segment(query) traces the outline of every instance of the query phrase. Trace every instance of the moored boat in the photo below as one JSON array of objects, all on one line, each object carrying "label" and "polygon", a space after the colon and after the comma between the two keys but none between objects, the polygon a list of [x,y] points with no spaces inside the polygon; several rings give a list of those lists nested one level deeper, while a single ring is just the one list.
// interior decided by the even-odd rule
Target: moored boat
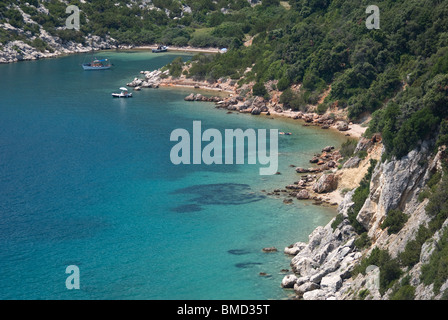
[{"label": "moored boat", "polygon": [[83,69],[86,70],[103,70],[110,69],[112,65],[109,60],[110,59],[96,59],[91,62],[82,64]]},{"label": "moored boat", "polygon": [[130,98],[132,97],[132,93],[128,92],[128,89],[124,87],[122,87],[120,88],[121,92],[119,93],[112,93],[112,97],[117,98]]},{"label": "moored boat", "polygon": [[152,49],[153,54],[154,53],[167,52],[168,48],[167,46],[159,46],[155,49]]}]

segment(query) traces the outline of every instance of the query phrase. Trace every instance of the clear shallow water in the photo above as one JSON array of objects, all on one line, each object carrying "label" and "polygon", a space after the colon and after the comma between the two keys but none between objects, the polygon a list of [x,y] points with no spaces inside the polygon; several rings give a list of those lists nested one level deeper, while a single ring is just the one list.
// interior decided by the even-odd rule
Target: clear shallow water
[{"label": "clear shallow water", "polygon": [[[297,177],[290,164],[306,166],[311,155],[326,145],[340,145],[343,139],[324,130],[303,127],[292,121],[282,121],[222,111],[207,103],[187,103],[182,100],[191,90],[149,89],[134,93],[134,99],[112,99],[110,94],[137,76],[140,70],[151,70],[169,63],[176,55],[155,55],[143,52],[102,52],[97,57],[110,57],[115,65],[113,70],[98,72],[84,72],[80,66],[85,56],[77,55],[48,60],[0,65],[0,82],[3,94],[0,103],[0,299],[281,299],[288,296],[288,292],[280,289],[281,269],[289,267],[290,258],[283,255],[282,248],[296,241],[306,241],[309,233],[317,226],[327,223],[334,214],[333,210],[296,201],[293,205],[284,205],[281,199],[266,197],[262,190],[271,190],[293,182]],[[265,177],[258,174],[259,165],[208,166],[204,165],[174,166],[169,160],[170,149],[175,144],[169,141],[171,131],[177,128],[192,129],[192,120],[201,120],[203,129],[272,128],[292,132],[293,136],[279,136],[279,175]],[[65,286],[65,267],[73,264],[80,268],[81,290],[67,290]],[[281,252],[268,254],[260,252],[266,246],[276,246]],[[267,272],[271,277],[260,277],[259,272]]]}]

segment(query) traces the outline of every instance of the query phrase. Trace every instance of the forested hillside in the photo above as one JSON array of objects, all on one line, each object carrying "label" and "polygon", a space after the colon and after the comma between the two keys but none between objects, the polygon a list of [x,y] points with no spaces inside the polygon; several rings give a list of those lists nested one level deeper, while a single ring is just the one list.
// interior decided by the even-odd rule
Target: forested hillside
[{"label": "forested hillside", "polygon": [[[368,16],[365,11],[370,2],[350,0],[289,1],[290,8],[275,4],[265,8],[260,7],[258,16],[266,15],[263,31],[248,17],[242,20],[241,31],[255,36],[251,47],[242,47],[211,59],[200,58],[189,73],[212,81],[226,75],[243,82],[256,81],[254,93],[262,96],[267,94],[261,85],[269,80],[278,80],[277,86],[283,93],[281,102],[295,109],[306,108],[306,104],[317,104],[321,95],[331,86],[331,92],[316,110],[323,113],[330,106],[346,109],[351,120],[356,120],[368,114],[374,114],[367,134],[382,132],[388,156],[402,156],[417,146],[418,142],[427,138],[435,138],[441,125],[442,131],[439,139],[446,139],[448,74],[448,1],[428,0],[376,1],[380,11],[380,30],[368,30],[364,22]],[[295,84],[302,84],[301,92],[292,92],[289,87]],[[248,67],[251,71],[244,74]]]}]

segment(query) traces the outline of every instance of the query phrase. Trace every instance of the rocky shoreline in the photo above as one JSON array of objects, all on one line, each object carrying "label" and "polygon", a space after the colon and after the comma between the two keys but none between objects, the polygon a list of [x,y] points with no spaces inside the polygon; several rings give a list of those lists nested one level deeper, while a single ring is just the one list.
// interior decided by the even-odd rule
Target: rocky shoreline
[{"label": "rocky shoreline", "polygon": [[[365,248],[361,248],[355,243],[359,236],[349,222],[347,213],[354,204],[353,199],[354,190],[348,192],[338,207],[338,213],[342,218],[339,223],[333,218],[325,227],[317,227],[309,237],[308,243],[298,242],[285,248],[283,252],[291,257],[292,273],[285,276],[281,284],[284,289],[292,289],[296,297],[304,300],[389,299],[393,291],[392,287],[382,295],[379,290],[379,282],[380,270],[375,266],[368,268],[364,274],[360,273],[353,277],[352,272],[362,259],[370,254],[374,248],[387,249],[393,258],[397,257],[405,248],[407,244],[415,235],[419,227],[428,223],[430,219],[425,212],[425,201],[420,203],[416,197],[424,186],[432,171],[440,165],[440,152],[433,158],[429,160],[430,148],[429,144],[423,144],[422,150],[414,150],[400,160],[392,160],[377,164],[373,172],[370,194],[356,218],[366,229],[372,243]],[[426,242],[421,251],[419,261],[409,272],[411,284],[416,288],[415,299],[440,299],[442,293],[435,295],[432,290],[432,285],[425,286],[420,278],[422,264],[427,263],[431,252],[441,234],[448,226],[446,220],[442,229]],[[402,210],[410,217],[403,229],[396,234],[389,234],[386,229],[381,228],[381,223],[389,210],[403,204]],[[423,166],[419,165],[424,160],[429,161]],[[448,281],[441,288],[448,289]],[[392,175],[391,170],[398,174]]]},{"label": "rocky shoreline", "polygon": [[[0,44],[0,63],[4,64],[22,61],[27,61],[58,57],[65,54],[80,53],[84,53],[94,51],[112,49],[117,49],[121,48],[114,39],[109,36],[102,38],[98,36],[90,35],[85,39],[85,44],[77,43],[72,41],[64,42],[58,37],[53,36],[41,27],[38,35],[32,36],[30,32],[14,27],[8,23],[0,23],[0,29],[8,30],[28,39],[27,41],[20,40],[10,41],[4,44]],[[38,38],[46,44],[46,48],[38,50],[29,44]]]},{"label": "rocky shoreline", "polygon": [[[266,100],[261,97],[253,97],[242,94],[248,87],[237,89],[231,80],[224,80],[214,83],[197,82],[187,79],[172,79],[167,72],[161,77],[162,71],[143,72],[145,79],[136,79],[127,85],[136,86],[140,80],[148,87],[171,86],[188,87],[200,89],[215,90],[229,93],[226,97],[193,93],[185,97],[185,101],[214,102],[216,108],[224,109],[229,113],[237,112],[250,114],[255,116],[284,117],[292,118],[305,126],[319,126],[323,129],[331,130],[359,140],[350,159],[343,159],[340,152],[332,146],[327,146],[310,159],[310,168],[290,167],[301,177],[283,188],[270,191],[263,190],[267,195],[284,198],[284,204],[290,204],[295,199],[313,201],[313,204],[337,206],[337,216],[326,225],[317,227],[310,235],[308,243],[300,242],[294,243],[284,248],[284,254],[291,257],[291,271],[281,270],[286,273],[280,285],[286,290],[291,290],[294,299],[315,300],[380,299],[388,300],[393,294],[393,289],[389,288],[385,293],[379,290],[380,269],[376,266],[369,266],[364,273],[353,273],[357,265],[376,248],[387,250],[394,259],[405,249],[407,243],[412,240],[421,224],[428,224],[430,220],[425,211],[426,200],[421,204],[416,197],[422,190],[435,168],[440,167],[440,156],[430,160],[430,146],[424,142],[420,150],[414,150],[400,160],[396,159],[381,161],[384,150],[379,134],[369,139],[362,137],[365,128],[347,121],[343,115],[327,113],[320,115],[313,112],[302,112],[283,109],[275,93],[273,99]],[[432,291],[432,285],[425,287],[420,278],[422,264],[426,263],[443,230],[448,228],[446,220],[441,230],[425,243],[420,256],[420,260],[408,273],[410,283],[416,288],[415,299],[440,299],[442,292],[436,297]],[[349,213],[354,204],[353,196],[369,168],[371,159],[378,161],[372,173],[369,195],[355,219],[365,228],[369,244],[365,247],[356,242],[360,237],[349,218]],[[390,234],[381,225],[389,210],[397,207],[410,217],[408,221],[398,234]],[[442,287],[442,291],[448,288],[448,280]],[[263,252],[276,252],[272,248]]]},{"label": "rocky shoreline", "polygon": [[[236,112],[250,114],[255,116],[284,117],[296,120],[303,126],[318,126],[324,129],[329,129],[352,138],[359,138],[365,129],[360,126],[349,122],[342,116],[335,116],[329,113],[321,115],[312,112],[306,113],[299,111],[283,110],[282,105],[272,99],[266,100],[262,97],[247,97],[240,93],[247,91],[247,87],[237,89],[235,84],[230,80],[221,79],[214,83],[210,83],[188,79],[184,76],[177,78],[169,77],[169,70],[163,71],[159,70],[149,71],[139,71],[145,78],[135,78],[126,84],[129,87],[133,87],[137,92],[143,88],[176,87],[186,87],[197,89],[208,90],[210,95],[199,93],[192,93],[185,97],[184,101],[195,102],[213,102],[216,108],[225,110],[229,113]],[[332,146],[326,146],[309,161],[311,166],[307,168],[291,166],[301,177],[289,185],[270,191],[263,190],[268,196],[285,197],[284,201],[287,205],[295,198],[302,200],[314,200],[313,204],[336,206],[341,197],[325,197],[321,196],[337,190],[339,176],[335,174],[343,159],[339,151]],[[214,96],[213,91],[225,92],[227,96]],[[356,126],[356,130],[351,130]]]}]

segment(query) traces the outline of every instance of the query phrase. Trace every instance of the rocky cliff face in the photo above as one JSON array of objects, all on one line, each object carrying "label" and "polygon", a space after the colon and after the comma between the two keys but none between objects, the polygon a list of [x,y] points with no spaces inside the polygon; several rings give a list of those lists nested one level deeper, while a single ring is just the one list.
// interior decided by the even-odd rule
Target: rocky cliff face
[{"label": "rocky cliff face", "polygon": [[[43,26],[31,19],[30,15],[26,13],[17,5],[13,5],[10,9],[14,9],[19,11],[28,29],[24,27],[15,27],[8,22],[0,23],[0,28],[9,34],[13,34],[16,40],[8,41],[4,43],[0,43],[0,63],[8,63],[26,60],[35,60],[43,58],[54,57],[63,54],[87,52],[97,50],[118,48],[117,42],[108,35],[101,37],[89,34],[84,39],[83,43],[78,43],[71,41],[62,41],[59,37],[52,35],[45,30]],[[49,11],[42,2],[35,9],[40,13],[48,15]],[[39,32],[31,32],[29,26],[35,28]],[[40,48],[35,46],[36,40],[40,44]]]},{"label": "rocky cliff face", "polygon": [[[88,45],[72,42],[63,43],[58,37],[54,37],[48,34],[45,30],[41,29],[41,33],[39,38],[44,40],[47,44],[50,50],[47,49],[42,51],[21,40],[10,41],[3,46],[0,51],[0,63],[9,63],[27,60],[36,60],[44,58],[56,57],[62,54],[76,53],[80,53],[99,50],[117,48],[113,39],[108,36],[104,39],[97,36],[89,36],[86,40]],[[37,38],[35,37],[30,37],[31,41]],[[0,24],[0,28],[2,28],[2,24]]]},{"label": "rocky cliff face", "polygon": [[[338,213],[343,216],[338,226],[334,227],[336,217],[324,227],[318,227],[309,237],[309,243],[297,243],[285,249],[285,253],[293,256],[291,266],[294,273],[286,276],[281,284],[285,288],[293,288],[297,296],[306,300],[325,299],[390,299],[392,288],[381,294],[379,290],[379,275],[381,271],[377,266],[368,267],[365,274],[352,275],[354,268],[376,248],[387,250],[392,260],[404,251],[407,243],[415,238],[420,225],[426,226],[430,220],[425,210],[428,199],[418,202],[418,196],[433,173],[441,169],[440,152],[435,156],[432,155],[433,147],[428,143],[424,143],[419,150],[414,150],[400,160],[392,160],[378,163],[373,172],[370,184],[370,193],[356,218],[366,229],[372,245],[367,248],[359,249],[354,243],[359,236],[349,222],[348,213],[353,204],[352,198],[355,190],[348,192],[338,208]],[[439,299],[442,294],[435,295],[431,285],[425,286],[420,279],[422,265],[427,263],[442,233],[448,225],[446,220],[441,229],[425,242],[422,248],[419,261],[410,269],[402,268],[402,279],[405,275],[410,278],[409,282],[415,289],[415,299]],[[387,228],[383,229],[381,225],[389,212],[394,209],[398,209],[408,216],[407,221],[398,233],[389,234]],[[448,280],[442,285],[441,292],[448,288]]]}]

